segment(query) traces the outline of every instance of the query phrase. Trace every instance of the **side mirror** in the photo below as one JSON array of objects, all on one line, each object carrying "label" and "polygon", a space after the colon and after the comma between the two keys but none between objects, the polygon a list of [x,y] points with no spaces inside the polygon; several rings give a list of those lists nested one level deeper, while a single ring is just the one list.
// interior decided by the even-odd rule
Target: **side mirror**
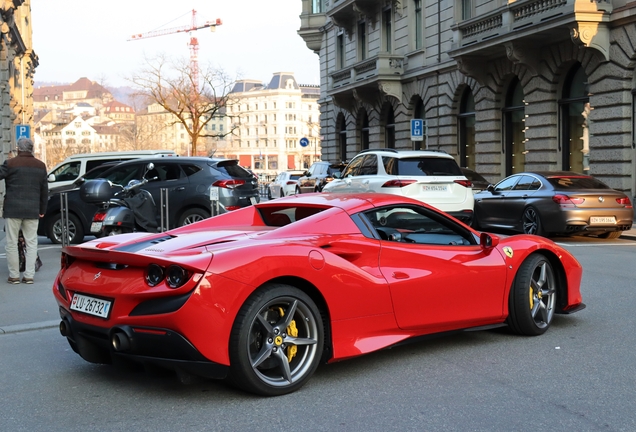
[{"label": "side mirror", "polygon": [[154,169],[154,163],[151,162],[147,164],[146,169],[149,171],[153,169]]},{"label": "side mirror", "polygon": [[487,191],[492,192],[494,191],[494,186],[493,184],[489,184],[486,189]]},{"label": "side mirror", "polygon": [[307,171],[306,170],[303,174],[303,176],[308,177],[309,176],[309,172]]},{"label": "side mirror", "polygon": [[49,174],[48,177],[48,182],[55,182],[56,180],[56,176],[53,174]]},{"label": "side mirror", "polygon": [[480,235],[480,246],[485,249],[488,249],[493,248],[498,245],[500,240],[498,236],[484,232],[483,231]]}]

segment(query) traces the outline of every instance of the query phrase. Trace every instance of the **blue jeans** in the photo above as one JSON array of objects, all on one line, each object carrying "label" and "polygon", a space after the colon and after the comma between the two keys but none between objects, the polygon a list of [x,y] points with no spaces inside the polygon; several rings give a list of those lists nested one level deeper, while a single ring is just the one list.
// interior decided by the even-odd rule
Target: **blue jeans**
[{"label": "blue jeans", "polygon": [[39,219],[25,219],[5,218],[6,240],[6,245],[5,247],[9,273],[9,277],[16,279],[20,277],[20,270],[18,250],[18,245],[19,231],[22,230],[26,246],[26,264],[24,274],[24,278],[34,279],[35,270],[35,264],[37,256],[38,239],[37,234]]}]

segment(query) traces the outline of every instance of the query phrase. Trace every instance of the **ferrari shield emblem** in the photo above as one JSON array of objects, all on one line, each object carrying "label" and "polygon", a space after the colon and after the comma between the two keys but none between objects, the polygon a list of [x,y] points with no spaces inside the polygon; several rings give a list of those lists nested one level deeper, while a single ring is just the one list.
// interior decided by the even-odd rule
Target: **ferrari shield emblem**
[{"label": "ferrari shield emblem", "polygon": [[513,256],[513,251],[511,247],[507,246],[503,248],[503,250],[507,257],[512,258]]}]

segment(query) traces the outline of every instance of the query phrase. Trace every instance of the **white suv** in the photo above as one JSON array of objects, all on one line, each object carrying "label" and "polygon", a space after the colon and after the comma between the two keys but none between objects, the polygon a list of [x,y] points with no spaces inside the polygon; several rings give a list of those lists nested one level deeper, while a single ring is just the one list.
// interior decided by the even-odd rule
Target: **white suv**
[{"label": "white suv", "polygon": [[474,201],[471,182],[463,174],[453,157],[445,152],[425,150],[421,151],[386,149],[369,149],[361,152],[353,158],[344,170],[339,179],[335,179],[324,187],[323,192],[377,192],[401,195],[422,201],[439,209],[467,223],[472,223]]}]

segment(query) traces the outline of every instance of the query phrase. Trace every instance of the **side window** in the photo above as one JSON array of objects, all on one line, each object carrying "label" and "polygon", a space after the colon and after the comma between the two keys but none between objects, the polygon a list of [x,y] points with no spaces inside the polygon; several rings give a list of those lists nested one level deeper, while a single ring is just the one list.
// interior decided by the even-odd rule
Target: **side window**
[{"label": "side window", "polygon": [[364,214],[376,231],[378,236],[382,240],[411,244],[444,245],[456,246],[461,245],[477,245],[475,237],[471,232],[436,213],[424,208],[405,206],[391,206],[371,210]]},{"label": "side window", "polygon": [[377,165],[378,165],[377,161],[377,157],[375,154],[365,155],[362,162],[360,168],[358,175],[377,175]]},{"label": "side window", "polygon": [[100,165],[107,163],[121,162],[123,160],[120,158],[114,158],[112,159],[108,159],[88,160],[86,163],[86,170],[87,172]]},{"label": "side window", "polygon": [[350,177],[357,175],[358,175],[358,172],[363,160],[363,157],[358,157],[356,158],[355,158],[348,164],[346,168],[343,172],[341,177],[343,178]]},{"label": "side window", "polygon": [[397,158],[396,158],[385,156],[382,157],[382,162],[384,166],[385,171],[387,175],[398,175],[398,162]]},{"label": "side window", "polygon": [[537,190],[533,188],[535,183],[539,181],[535,178],[531,176],[524,175],[514,187],[514,190]]},{"label": "side window", "polygon": [[519,176],[514,176],[503,180],[496,185],[494,189],[495,191],[500,192],[512,190],[515,185],[519,179]]},{"label": "side window", "polygon": [[193,165],[182,165],[181,167],[187,177],[188,177],[202,170],[201,169],[199,166]]},{"label": "side window", "polygon": [[79,161],[73,161],[75,162],[70,162],[59,167],[51,173],[55,175],[55,181],[71,181],[76,179],[79,175],[80,168],[81,162]]},{"label": "side window", "polygon": [[141,175],[140,171],[141,165],[139,164],[132,164],[130,165],[122,166],[118,166],[109,172],[105,173],[104,178],[111,181],[112,183],[124,186],[127,185],[130,180],[136,179],[140,179]]}]

